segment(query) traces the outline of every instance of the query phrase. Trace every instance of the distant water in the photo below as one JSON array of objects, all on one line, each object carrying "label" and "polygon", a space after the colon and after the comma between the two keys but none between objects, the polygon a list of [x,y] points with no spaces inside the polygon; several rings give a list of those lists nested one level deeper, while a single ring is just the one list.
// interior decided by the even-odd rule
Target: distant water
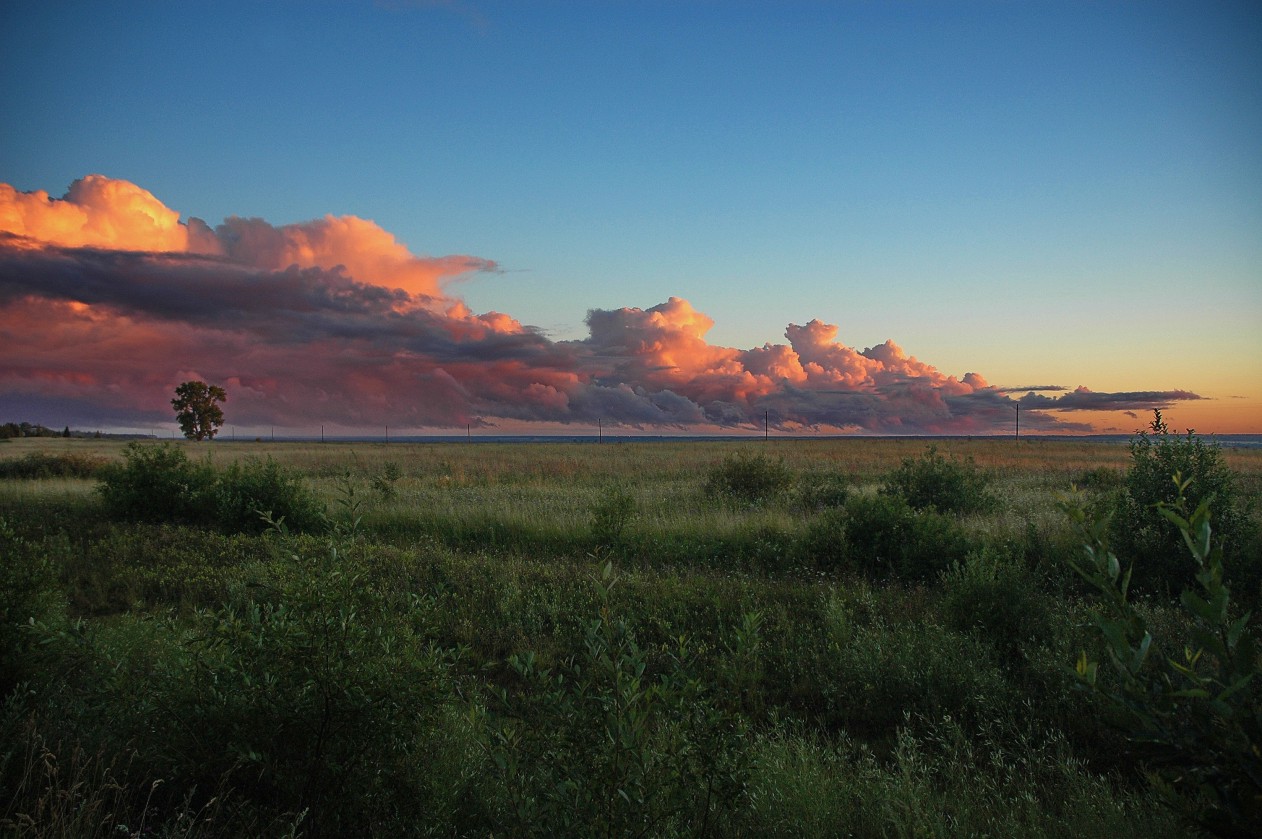
[{"label": "distant water", "polygon": [[[670,442],[742,442],[763,440],[762,435],[708,435],[702,436],[575,434],[570,435],[426,435],[390,436],[388,440],[382,436],[328,436],[323,439],[328,442],[403,443],[600,443],[606,444]],[[774,440],[822,440],[893,439],[933,441],[938,440],[994,440],[1013,439],[1006,435],[971,436],[813,435],[798,435],[774,435]],[[1126,444],[1135,436],[1130,434],[1073,435],[1031,435],[1021,435],[1020,440],[1046,442],[1069,441],[1108,444]],[[1227,448],[1251,449],[1262,448],[1262,434],[1230,434],[1226,435],[1198,435],[1199,439]],[[275,442],[317,442],[322,439],[318,436],[275,436]],[[229,437],[221,435],[219,441],[232,441]],[[239,441],[247,441],[252,438],[242,436]]]}]

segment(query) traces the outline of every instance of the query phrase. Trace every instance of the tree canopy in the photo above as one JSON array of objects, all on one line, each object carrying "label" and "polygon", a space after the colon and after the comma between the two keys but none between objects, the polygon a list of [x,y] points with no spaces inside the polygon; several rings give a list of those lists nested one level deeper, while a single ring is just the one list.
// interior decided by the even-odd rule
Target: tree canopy
[{"label": "tree canopy", "polygon": [[226,401],[227,395],[223,388],[200,381],[188,381],[179,385],[175,390],[176,398],[172,400],[182,432],[189,439],[200,441],[213,438],[223,424],[224,418],[223,412],[218,403]]}]

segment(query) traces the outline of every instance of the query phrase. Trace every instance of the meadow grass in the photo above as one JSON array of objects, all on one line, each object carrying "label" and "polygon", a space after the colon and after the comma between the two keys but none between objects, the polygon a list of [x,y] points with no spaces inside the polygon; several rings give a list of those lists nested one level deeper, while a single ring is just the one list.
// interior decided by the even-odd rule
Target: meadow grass
[{"label": "meadow grass", "polygon": [[[1092,645],[1090,606],[1064,557],[1081,549],[1056,500],[1073,482],[1088,487],[1089,502],[1107,508],[1130,461],[1127,446],[1077,441],[937,440],[938,453],[987,473],[997,506],[963,515],[905,509],[887,498],[886,476],[930,445],[921,439],[858,439],[717,442],[326,444],[234,442],[172,444],[217,469],[268,457],[300,478],[326,509],[332,529],[295,535],[236,533],[207,526],[114,520],[91,478],[0,478],[8,702],[0,722],[16,747],[0,751],[8,835],[53,836],[72,814],[49,808],[67,782],[35,765],[59,758],[85,770],[76,812],[110,811],[120,825],[80,826],[82,835],[188,835],[290,834],[431,835],[995,836],[1196,835],[1144,782],[1141,757],[1108,723],[1108,709],[1068,675],[1079,651]],[[755,503],[715,492],[709,475],[736,453],[784,466],[794,483]],[[105,440],[19,439],[0,445],[0,463],[38,453],[125,462],[126,444]],[[1173,650],[1187,623],[1173,603],[1151,598],[1142,604],[1159,645]],[[857,553],[852,543],[904,547],[920,533],[960,542],[948,561],[946,543],[921,545],[900,565]],[[1225,450],[1247,496],[1262,485],[1262,451]],[[807,488],[834,478],[849,488],[823,508]],[[907,528],[867,540],[872,526]]]}]

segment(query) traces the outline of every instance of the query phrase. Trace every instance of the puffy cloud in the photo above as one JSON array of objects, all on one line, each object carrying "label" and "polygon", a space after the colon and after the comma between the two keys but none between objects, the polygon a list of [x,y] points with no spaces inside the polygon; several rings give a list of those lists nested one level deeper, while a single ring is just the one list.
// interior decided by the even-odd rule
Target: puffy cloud
[{"label": "puffy cloud", "polygon": [[678,296],[654,307],[589,311],[587,339],[557,343],[501,312],[478,314],[444,291],[443,282],[472,271],[496,270],[493,262],[468,256],[418,257],[370,220],[329,216],[302,224],[275,226],[258,219],[230,218],[213,230],[194,219],[184,223],[151,194],[132,184],[91,175],[75,183],[61,200],[0,185],[0,411],[24,419],[95,426],[148,424],[169,419],[169,394],[180,381],[195,377],[223,384],[231,394],[231,422],[308,428],[325,423],[350,427],[447,427],[502,421],[708,428],[760,426],[766,416],[775,427],[891,433],[981,434],[1011,427],[1015,403],[1008,392],[1021,389],[1022,428],[1090,430],[1056,415],[1067,411],[1145,409],[1199,396],[1183,391],[1107,394],[1081,389],[1053,398],[1058,386],[1015,389],[992,388],[979,373],[950,377],[891,342],[860,350],[840,341],[838,327],[818,320],[786,327],[785,342],[744,350],[708,343],[713,320]]},{"label": "puffy cloud", "polygon": [[154,195],[134,184],[97,175],[89,175],[74,182],[63,198],[56,200],[43,191],[23,193],[6,184],[0,184],[0,231],[51,244],[69,247],[98,247],[132,251],[212,253],[218,251],[218,243],[205,224],[196,220],[190,225],[181,224],[178,213],[165,207]]},{"label": "puffy cloud", "polygon": [[197,218],[183,224],[177,211],[168,208],[151,193],[130,182],[93,174],[75,181],[60,200],[43,191],[24,193],[0,183],[0,231],[47,245],[74,248],[212,255],[221,255],[238,264],[266,270],[281,270],[291,267],[337,269],[364,282],[405,291],[420,298],[442,298],[441,282],[474,272],[497,270],[493,261],[468,256],[418,257],[374,222],[352,216],[332,217],[276,227],[260,219],[229,218],[213,231]]}]

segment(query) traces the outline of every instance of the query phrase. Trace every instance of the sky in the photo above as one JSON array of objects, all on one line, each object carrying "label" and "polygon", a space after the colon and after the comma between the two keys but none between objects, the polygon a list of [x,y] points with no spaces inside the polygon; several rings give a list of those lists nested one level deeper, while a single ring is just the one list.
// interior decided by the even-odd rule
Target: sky
[{"label": "sky", "polygon": [[1172,427],[1207,433],[1262,433],[1262,10],[1256,2],[914,2],[524,2],[357,0],[192,3],[5,1],[0,18],[0,420],[121,430],[174,429],[170,398],[179,382],[197,378],[226,387],[226,420],[238,429],[447,430],[584,433],[594,425],[646,433],[775,433],[998,434],[1021,430],[1048,433],[1134,432],[1160,408]]}]

